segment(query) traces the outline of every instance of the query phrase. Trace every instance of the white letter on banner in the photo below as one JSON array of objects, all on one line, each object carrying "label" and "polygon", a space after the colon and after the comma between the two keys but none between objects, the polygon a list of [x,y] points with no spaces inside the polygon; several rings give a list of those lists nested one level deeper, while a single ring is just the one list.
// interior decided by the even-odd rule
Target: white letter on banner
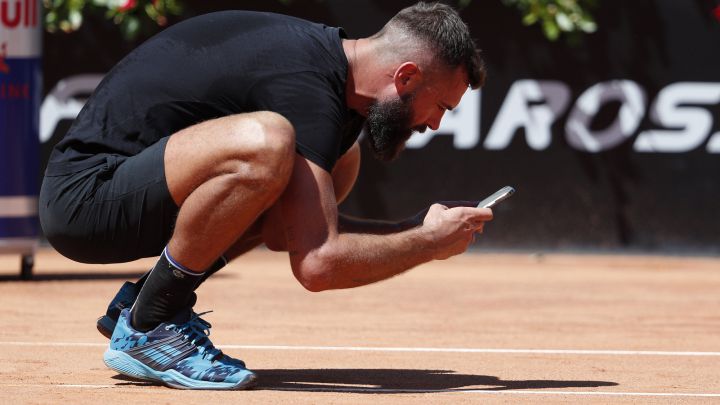
[{"label": "white letter on banner", "polygon": [[539,81],[526,79],[514,82],[506,98],[484,143],[484,148],[492,150],[499,150],[507,147],[518,129],[524,128],[527,143],[533,150],[544,150],[550,145],[552,138],[551,127],[553,123],[566,108],[570,94],[568,86],[561,82],[555,81]]},{"label": "white letter on banner", "polygon": [[[711,105],[720,103],[720,83],[699,83],[679,82],[667,86],[659,94],[651,109],[651,115],[653,122],[666,128],[677,128],[675,129],[660,129],[643,131],[638,137],[634,145],[635,150],[641,152],[686,152],[697,148],[704,142],[712,129],[713,121],[712,115],[706,108],[686,106],[690,104]],[[716,133],[707,146],[708,152],[718,153],[718,142]]]},{"label": "white letter on banner", "polygon": [[707,151],[710,153],[720,153],[720,132],[717,132],[711,136],[709,141],[708,142],[707,147]]},{"label": "white letter on banner", "polygon": [[103,75],[95,74],[88,74],[86,75],[79,75],[66,78],[57,83],[50,93],[46,96],[42,103],[40,111],[40,128],[39,137],[41,143],[47,142],[52,136],[59,122],[65,119],[71,120],[75,119],[86,102],[77,96],[91,94],[103,78]]},{"label": "white letter on banner", "polygon": [[[578,99],[569,115],[565,128],[567,142],[575,149],[587,152],[598,152],[610,149],[618,145],[634,134],[640,123],[645,111],[645,94],[638,84],[629,80],[615,80],[596,84],[586,90]],[[598,131],[591,131],[589,127],[593,117],[598,113],[604,103],[614,100],[622,102],[616,119],[608,128]]]},{"label": "white letter on banner", "polygon": [[457,107],[452,111],[446,112],[441,122],[439,129],[435,131],[429,129],[423,133],[416,133],[406,142],[406,147],[416,149],[424,147],[429,143],[430,139],[437,135],[445,134],[453,136],[453,144],[456,149],[472,149],[479,143],[480,135],[480,118],[481,90],[475,91],[466,91]]}]

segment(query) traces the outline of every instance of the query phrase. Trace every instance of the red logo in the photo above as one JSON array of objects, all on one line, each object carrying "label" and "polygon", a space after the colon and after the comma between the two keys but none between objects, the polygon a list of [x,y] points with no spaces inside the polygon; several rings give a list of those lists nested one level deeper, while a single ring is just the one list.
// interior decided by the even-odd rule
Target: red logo
[{"label": "red logo", "polygon": [[38,25],[38,19],[37,0],[0,0],[0,21],[5,27],[12,29],[21,25],[25,27],[34,27]]},{"label": "red logo", "polygon": [[7,45],[6,43],[2,43],[0,47],[0,73],[9,74],[10,72],[10,68],[7,64],[5,60],[7,56]]}]

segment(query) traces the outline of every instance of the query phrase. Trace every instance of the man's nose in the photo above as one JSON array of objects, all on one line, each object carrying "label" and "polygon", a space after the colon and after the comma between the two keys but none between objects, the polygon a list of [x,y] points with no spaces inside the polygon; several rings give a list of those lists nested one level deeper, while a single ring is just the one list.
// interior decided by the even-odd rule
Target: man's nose
[{"label": "man's nose", "polygon": [[438,114],[436,114],[427,121],[426,125],[432,129],[433,130],[438,130],[439,127],[443,116],[444,116],[444,111],[443,111]]}]

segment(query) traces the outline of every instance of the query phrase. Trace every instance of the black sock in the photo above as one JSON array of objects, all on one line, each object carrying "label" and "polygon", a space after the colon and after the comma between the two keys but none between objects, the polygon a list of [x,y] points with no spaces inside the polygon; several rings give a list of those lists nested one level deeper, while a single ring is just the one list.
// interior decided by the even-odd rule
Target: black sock
[{"label": "black sock", "polygon": [[212,275],[226,266],[228,262],[224,256],[222,256],[212,264],[211,267],[206,270],[196,288],[201,284],[207,280]]},{"label": "black sock", "polygon": [[136,330],[143,331],[151,330],[163,322],[169,321],[181,311],[194,305],[195,295],[193,291],[203,277],[205,273],[193,273],[172,259],[166,248],[157,263],[145,279],[137,299],[132,308],[132,315],[131,324]]},{"label": "black sock", "polygon": [[[226,266],[228,262],[224,256],[222,256],[217,260],[204,272],[202,277],[198,284],[196,285],[196,289],[212,275]],[[137,291],[139,292],[149,276],[152,271],[148,271],[139,279],[134,283]]]}]

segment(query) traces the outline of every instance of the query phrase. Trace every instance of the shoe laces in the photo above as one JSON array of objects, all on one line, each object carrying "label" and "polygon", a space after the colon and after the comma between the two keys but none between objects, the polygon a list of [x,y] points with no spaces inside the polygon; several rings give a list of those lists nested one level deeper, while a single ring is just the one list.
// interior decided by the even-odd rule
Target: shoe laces
[{"label": "shoe laces", "polygon": [[223,354],[221,350],[215,348],[209,338],[210,332],[211,324],[200,317],[214,311],[207,311],[198,314],[193,312],[190,320],[185,323],[178,325],[168,325],[184,335],[185,339],[197,348],[202,357],[212,361],[216,359],[222,358]]}]

